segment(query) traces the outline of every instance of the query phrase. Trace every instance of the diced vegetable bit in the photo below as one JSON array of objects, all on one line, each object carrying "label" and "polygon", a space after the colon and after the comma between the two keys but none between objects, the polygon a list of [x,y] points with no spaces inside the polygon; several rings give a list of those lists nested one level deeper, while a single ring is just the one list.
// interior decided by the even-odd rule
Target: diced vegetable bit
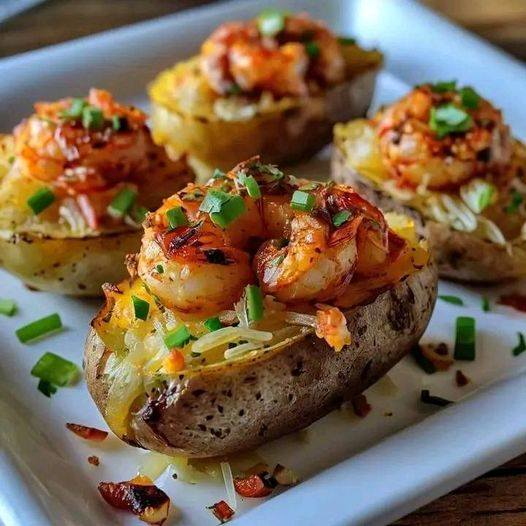
[{"label": "diced vegetable bit", "polygon": [[455,380],[456,384],[458,387],[462,387],[468,384],[470,380],[464,374],[461,370],[457,370],[455,374]]},{"label": "diced vegetable bit", "polygon": [[231,519],[235,513],[233,509],[223,500],[222,500],[206,508],[210,509],[215,517],[223,524]]},{"label": "diced vegetable bit", "polygon": [[470,317],[458,317],[456,321],[456,333],[454,357],[457,360],[463,360],[474,361],[476,352],[475,346],[476,336],[476,323],[474,318]]},{"label": "diced vegetable bit", "polygon": [[465,305],[462,299],[456,296],[450,295],[438,295],[439,299],[452,304],[461,306]]},{"label": "diced vegetable bit", "polygon": [[265,472],[262,473],[249,475],[245,477],[236,477],[234,480],[234,486],[237,493],[243,497],[254,498],[261,498],[269,495],[277,485],[277,483],[269,473]]},{"label": "diced vegetable bit", "polygon": [[485,312],[489,312],[491,309],[489,299],[485,296],[483,297],[482,298],[482,310]]},{"label": "diced vegetable bit", "polygon": [[182,206],[177,206],[166,211],[166,215],[170,229],[174,229],[180,227],[188,225],[188,219]]},{"label": "diced vegetable bit", "polygon": [[246,211],[245,203],[242,197],[238,195],[232,195],[220,190],[210,189],[207,193],[200,206],[199,210],[203,212],[209,213],[211,220],[216,224],[222,228],[226,228],[231,223]]},{"label": "diced vegetable bit", "polygon": [[258,183],[253,176],[247,176],[245,172],[240,172],[238,175],[238,179],[239,183],[243,185],[247,190],[248,195],[253,199],[257,199],[261,198],[261,191]]},{"label": "diced vegetable bit", "polygon": [[145,320],[149,317],[148,316],[150,305],[148,302],[132,294],[132,302],[134,310],[134,314],[136,319]]},{"label": "diced vegetable bit", "polygon": [[159,265],[156,265],[156,270],[159,274],[163,274],[164,272],[164,268],[161,264],[157,264]]},{"label": "diced vegetable bit", "polygon": [[356,39],[351,37],[342,37],[344,36],[338,38],[338,40],[339,44],[344,46],[351,45],[355,45],[356,43]]},{"label": "diced vegetable bit", "polygon": [[294,209],[299,211],[308,212],[312,211],[314,207],[315,203],[315,198],[313,194],[299,190],[297,190],[293,193],[290,205]]},{"label": "diced vegetable bit", "polygon": [[103,113],[101,109],[93,106],[85,106],[82,111],[82,124],[86,129],[93,130],[100,130],[104,125],[104,117]]},{"label": "diced vegetable bit", "polygon": [[213,173],[212,178],[217,179],[225,178],[226,176],[225,172],[224,172],[217,168],[216,167]]},{"label": "diced vegetable bit", "polygon": [[43,187],[38,190],[32,195],[27,199],[27,204],[32,210],[35,215],[39,214],[51,205],[55,200],[55,195],[52,190],[46,187]]},{"label": "diced vegetable bit", "polygon": [[509,214],[516,213],[518,210],[521,204],[523,203],[524,199],[523,197],[517,190],[513,189],[510,194],[510,201],[506,207],[505,208],[505,212]]},{"label": "diced vegetable bit", "polygon": [[263,318],[264,311],[263,299],[262,295],[261,290],[258,286],[254,285],[248,285],[246,288],[246,302],[248,314],[249,321],[257,321]]},{"label": "diced vegetable bit", "polygon": [[52,398],[50,397],[57,392],[57,387],[52,384],[51,383],[44,380],[40,380],[37,386],[37,389],[48,398]]},{"label": "diced vegetable bit", "polygon": [[87,458],[89,464],[96,466],[99,466],[100,462],[100,460],[98,456],[92,455]]},{"label": "diced vegetable bit", "polygon": [[429,360],[438,371],[447,371],[454,362],[453,358],[449,354],[449,350],[447,344],[443,342],[436,344],[426,344],[420,346],[422,354],[427,360]]},{"label": "diced vegetable bit", "polygon": [[275,9],[266,9],[260,13],[257,19],[257,25],[260,33],[265,36],[272,37],[276,35],[285,28],[285,22],[286,14],[282,11]]},{"label": "diced vegetable bit", "polygon": [[421,369],[428,374],[432,374],[436,372],[436,368],[432,361],[423,355],[421,346],[417,344],[412,348],[411,353],[416,362]]},{"label": "diced vegetable bit", "polygon": [[420,399],[422,403],[444,407],[454,402],[438,396],[431,395],[429,389],[423,389],[421,393]]},{"label": "diced vegetable bit", "polygon": [[512,352],[514,356],[517,356],[521,354],[525,351],[526,351],[526,343],[524,335],[519,332],[517,333],[519,341],[517,346],[513,348]]},{"label": "diced vegetable bit", "polygon": [[112,201],[108,207],[108,211],[112,216],[117,218],[121,218],[127,214],[130,210],[134,204],[137,197],[137,192],[130,188],[124,188],[119,191]]},{"label": "diced vegetable bit", "polygon": [[343,210],[338,212],[333,216],[332,220],[333,224],[335,227],[339,227],[345,223],[349,218],[351,216],[351,212],[346,210]]},{"label": "diced vegetable bit", "polygon": [[10,299],[6,299],[0,298],[0,314],[2,314],[6,316],[13,316],[17,310],[17,306],[14,300]]},{"label": "diced vegetable bit", "polygon": [[78,436],[84,439],[96,442],[101,442],[107,438],[108,432],[96,428],[73,423],[66,423],[66,428]]},{"label": "diced vegetable bit", "polygon": [[450,91],[455,91],[457,82],[456,80],[452,80],[450,81],[439,81],[434,84],[430,86],[432,91],[438,93],[444,93]]},{"label": "diced vegetable bit", "polygon": [[280,464],[277,464],[272,473],[273,478],[277,481],[279,485],[286,486],[296,485],[299,481],[299,477],[290,469],[285,467]]},{"label": "diced vegetable bit", "polygon": [[438,107],[431,108],[429,124],[431,130],[435,131],[439,139],[443,139],[448,134],[468,131],[472,127],[473,123],[472,119],[468,113],[451,103],[447,103]]},{"label": "diced vegetable bit", "polygon": [[187,326],[182,324],[181,326],[165,335],[164,340],[165,345],[170,349],[177,347],[182,347],[190,341],[192,336]]},{"label": "diced vegetable bit", "polygon": [[47,335],[60,329],[63,327],[59,314],[55,313],[30,323],[16,330],[16,335],[21,343],[25,343]]},{"label": "diced vegetable bit", "polygon": [[143,222],[146,216],[149,212],[149,211],[146,207],[142,206],[133,206],[130,213],[131,216],[134,221],[139,224]]},{"label": "diced vegetable bit", "polygon": [[36,362],[31,371],[31,375],[51,384],[54,386],[63,387],[71,384],[75,381],[79,374],[78,367],[73,363],[53,353],[47,352]]},{"label": "diced vegetable bit", "polygon": [[461,99],[462,104],[465,108],[472,109],[477,109],[480,99],[479,94],[471,87],[467,86],[460,89],[459,92]]},{"label": "diced vegetable bit", "polygon": [[209,332],[213,332],[222,328],[223,326],[221,322],[218,317],[213,317],[208,319],[204,322],[204,326],[208,329]]},{"label": "diced vegetable bit", "polygon": [[368,402],[366,396],[362,394],[359,395],[352,398],[351,402],[353,409],[354,414],[360,418],[364,418],[368,415],[372,408]]},{"label": "diced vegetable bit", "polygon": [[309,41],[311,42],[306,42],[304,45],[307,55],[311,58],[315,58],[319,56],[320,52],[320,48],[318,44],[313,41]]},{"label": "diced vegetable bit", "polygon": [[83,109],[88,105],[87,101],[82,98],[73,98],[71,102],[70,107],[65,110],[60,115],[65,118],[78,119],[82,116]]}]

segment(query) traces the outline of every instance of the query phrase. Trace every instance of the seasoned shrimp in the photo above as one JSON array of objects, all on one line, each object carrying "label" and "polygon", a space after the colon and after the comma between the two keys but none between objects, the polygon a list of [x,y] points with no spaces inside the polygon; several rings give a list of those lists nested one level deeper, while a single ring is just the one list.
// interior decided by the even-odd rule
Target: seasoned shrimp
[{"label": "seasoned shrimp", "polygon": [[443,189],[454,188],[479,175],[490,175],[501,178],[510,162],[512,142],[508,128],[503,121],[502,113],[468,87],[458,90],[454,86],[424,85],[416,88],[403,98],[380,113],[375,120],[379,136],[383,162],[392,175],[399,180],[400,184],[416,187],[422,184],[431,189]]}]

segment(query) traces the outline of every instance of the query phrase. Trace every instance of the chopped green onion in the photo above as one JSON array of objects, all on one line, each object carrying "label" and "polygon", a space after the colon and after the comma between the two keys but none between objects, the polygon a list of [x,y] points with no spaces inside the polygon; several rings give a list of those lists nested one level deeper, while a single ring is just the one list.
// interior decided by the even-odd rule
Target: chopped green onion
[{"label": "chopped green onion", "polygon": [[342,225],[348,220],[352,213],[346,210],[342,210],[342,211],[337,212],[332,218],[333,225],[336,227],[340,227]]},{"label": "chopped green onion", "polygon": [[411,354],[417,364],[422,370],[428,374],[432,374],[437,371],[436,367],[431,360],[428,359],[422,352],[420,345],[416,344],[411,350]]},{"label": "chopped green onion", "polygon": [[255,285],[248,285],[246,288],[246,302],[248,314],[249,321],[256,321],[260,320],[263,316],[264,312],[263,299],[261,291],[259,287]]},{"label": "chopped green onion", "polygon": [[226,91],[227,95],[237,95],[241,93],[242,92],[242,88],[236,83],[232,83],[227,89]]},{"label": "chopped green onion", "polygon": [[166,213],[166,217],[167,217],[170,229],[174,229],[180,227],[188,225],[188,219],[183,209],[180,205],[175,207],[170,209]]},{"label": "chopped green onion", "polygon": [[526,343],[524,335],[522,333],[518,332],[519,343],[518,344],[512,351],[513,356],[517,356],[521,354],[525,351],[526,351]]},{"label": "chopped green onion", "polygon": [[220,190],[211,189],[207,193],[199,208],[202,212],[208,212],[212,221],[222,228],[226,228],[231,223],[246,211],[245,203],[242,197],[238,195],[231,195]]},{"label": "chopped green onion", "polygon": [[20,342],[25,343],[47,335],[60,329],[63,327],[59,314],[55,313],[30,323],[16,330],[16,334]]},{"label": "chopped green onion", "polygon": [[85,99],[81,98],[73,98],[69,107],[61,113],[62,117],[74,119],[78,119],[82,116],[83,110],[88,104]]},{"label": "chopped green onion", "polygon": [[474,213],[480,213],[491,204],[493,197],[496,192],[496,188],[492,183],[479,179],[475,179],[461,188],[461,196]]},{"label": "chopped green onion", "polygon": [[440,407],[444,407],[454,402],[447,399],[437,396],[431,395],[429,389],[423,389],[421,393],[420,399],[422,403],[439,406]]},{"label": "chopped green onion", "polygon": [[272,176],[274,180],[278,180],[283,178],[284,174],[280,169],[275,166],[271,164],[264,164],[256,163],[256,168],[260,170],[260,171],[264,173]]},{"label": "chopped green onion", "polygon": [[51,383],[45,380],[40,380],[37,387],[38,390],[47,397],[49,398],[54,394],[57,392],[57,387]]},{"label": "chopped green onion", "polygon": [[200,205],[199,210],[208,213],[216,212],[220,212],[223,205],[225,203],[231,198],[231,195],[227,193],[220,190],[214,189],[209,189],[205,197]]},{"label": "chopped green onion", "polygon": [[134,309],[134,314],[136,319],[146,320],[148,316],[150,305],[148,302],[132,294],[132,301]]},{"label": "chopped green onion", "polygon": [[204,323],[204,325],[208,330],[209,332],[213,332],[222,328],[223,326],[221,322],[218,317],[208,318]]},{"label": "chopped green onion", "polygon": [[265,36],[273,37],[285,28],[285,22],[286,14],[282,11],[275,9],[266,9],[260,13],[257,19],[257,25],[260,33]]},{"label": "chopped green onion", "polygon": [[485,296],[482,299],[482,309],[484,312],[488,312],[491,310],[490,305],[489,299]]},{"label": "chopped green onion", "polygon": [[104,118],[102,110],[93,106],[85,106],[82,111],[82,125],[87,129],[94,130],[98,130],[102,128],[104,124]]},{"label": "chopped green onion", "polygon": [[219,179],[227,177],[226,176],[225,172],[221,171],[220,169],[216,168],[213,173],[212,177],[215,179]]},{"label": "chopped green onion", "polygon": [[459,91],[461,99],[462,104],[465,108],[472,109],[477,109],[480,99],[479,94],[471,87],[467,86],[460,89]]},{"label": "chopped green onion", "polygon": [[511,192],[511,198],[510,202],[505,208],[505,212],[508,213],[516,213],[518,210],[520,205],[523,203],[524,199],[523,197],[517,190],[513,189]]},{"label": "chopped green onion", "polygon": [[55,196],[51,189],[46,187],[42,187],[27,199],[27,203],[29,207],[33,210],[34,214],[37,215],[50,206],[55,200]]},{"label": "chopped green onion", "polygon": [[284,260],[285,259],[285,255],[283,253],[272,260],[271,263],[272,266],[277,266],[281,264]]},{"label": "chopped green onion", "polygon": [[164,272],[164,268],[161,264],[157,264],[159,265],[156,265],[156,270],[159,274],[163,274]]},{"label": "chopped green onion", "polygon": [[314,195],[299,190],[295,190],[293,194],[290,205],[293,209],[305,212],[310,212],[314,208],[315,200]]},{"label": "chopped green onion", "polygon": [[113,216],[118,218],[126,215],[134,204],[137,196],[137,192],[130,188],[124,188],[118,192],[108,207],[108,212]]},{"label": "chopped green onion", "polygon": [[0,314],[2,314],[8,316],[12,316],[15,314],[17,307],[15,301],[10,299],[1,299],[0,297]]},{"label": "chopped green onion", "polygon": [[355,45],[356,43],[356,39],[351,37],[339,37],[338,40],[339,44],[342,45],[346,46],[347,45]]},{"label": "chopped green onion", "polygon": [[112,118],[112,126],[114,131],[119,131],[121,127],[121,120],[119,116],[118,115],[114,115]]},{"label": "chopped green onion", "polygon": [[456,296],[450,295],[438,295],[439,299],[452,304],[461,306],[465,305],[462,299]]},{"label": "chopped green onion", "polygon": [[131,215],[133,220],[137,223],[142,223],[144,220],[149,211],[146,207],[142,206],[133,206],[130,215]]},{"label": "chopped green onion", "polygon": [[456,89],[456,85],[457,81],[456,80],[452,80],[450,81],[439,81],[434,84],[430,86],[432,91],[438,93],[444,93],[450,91],[455,91]]},{"label": "chopped green onion", "polygon": [[186,344],[191,340],[192,336],[189,330],[186,325],[183,325],[178,328],[166,334],[164,338],[164,342],[166,346],[170,349],[176,347],[182,347]]},{"label": "chopped green onion", "polygon": [[307,55],[311,58],[315,58],[319,56],[320,52],[320,48],[318,44],[313,41],[309,41],[311,42],[306,42],[304,45]]},{"label": "chopped green onion", "polygon": [[475,346],[476,340],[476,326],[475,319],[471,317],[458,317],[456,321],[456,333],[454,357],[457,360],[463,360],[474,361],[476,352]]},{"label": "chopped green onion", "polygon": [[240,183],[246,187],[248,195],[253,199],[257,199],[261,198],[261,191],[258,183],[253,176],[248,176],[243,172],[241,172],[238,178]]},{"label": "chopped green onion", "polygon": [[31,375],[51,384],[55,386],[63,387],[72,383],[78,376],[79,372],[78,368],[74,363],[59,356],[53,353],[47,352],[36,362],[31,371]]},{"label": "chopped green onion", "polygon": [[431,130],[435,131],[439,139],[444,138],[448,134],[467,131],[472,127],[473,122],[469,114],[463,110],[450,103],[436,107],[432,107],[431,110],[429,124]]}]

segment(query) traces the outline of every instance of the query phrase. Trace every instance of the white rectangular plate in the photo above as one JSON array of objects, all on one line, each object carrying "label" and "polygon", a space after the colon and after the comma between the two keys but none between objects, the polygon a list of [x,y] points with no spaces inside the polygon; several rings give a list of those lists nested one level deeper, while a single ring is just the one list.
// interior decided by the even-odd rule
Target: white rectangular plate
[{"label": "white rectangular plate", "polygon": [[[517,332],[525,329],[525,315],[495,304],[489,314],[481,311],[481,294],[496,300],[503,289],[480,290],[441,282],[440,293],[460,295],[467,304],[462,308],[439,301],[425,339],[453,343],[455,318],[460,315],[475,316],[478,326],[477,361],[457,364],[448,372],[426,376],[407,358],[388,375],[397,387],[393,389],[385,379],[366,393],[374,410],[363,420],[338,411],[312,425],[305,434],[283,438],[261,448],[260,455],[270,463],[280,462],[296,470],[306,482],[264,502],[239,502],[236,525],[262,525],[321,524],[325,526],[385,524],[523,451],[526,437],[526,353],[514,359],[510,351],[517,343]],[[105,427],[83,384],[61,390],[50,400],[39,393],[29,370],[44,351],[52,351],[81,364],[84,338],[97,303],[29,291],[8,275],[0,271],[0,297],[15,297],[21,309],[16,317],[0,319],[1,346],[0,383],[0,519],[6,526],[51,525],[134,524],[138,521],[106,506],[95,488],[100,480],[125,480],[134,476],[143,453],[112,438],[99,446],[84,442],[65,430],[65,421]],[[0,120],[5,132],[31,111],[32,101],[85,93],[90,86],[109,88],[120,99],[146,105],[145,86],[159,70],[196,51],[201,40],[222,20],[248,17],[269,4],[265,1],[222,3],[0,61]],[[356,0],[280,1],[280,7],[306,10],[326,20],[339,33],[356,36],[363,44],[379,46],[387,54],[386,72],[381,75],[375,103],[387,102],[402,94],[410,84],[431,80],[455,78],[473,85],[502,108],[516,135],[525,137],[526,104],[518,104],[526,90],[526,72],[520,64],[411,1]],[[223,484],[211,480],[194,486],[174,479],[167,472],[158,481],[178,510],[171,521],[184,526],[198,526],[217,523],[205,506],[225,498]],[[31,346],[21,346],[13,335],[16,327],[55,311],[61,314],[67,330]],[[422,406],[417,399],[422,388],[460,402],[441,411]],[[326,178],[329,171],[323,155],[296,171]],[[461,389],[454,386],[454,372],[459,366],[473,382]],[[88,455],[99,455],[102,464],[97,468],[87,464]]]}]

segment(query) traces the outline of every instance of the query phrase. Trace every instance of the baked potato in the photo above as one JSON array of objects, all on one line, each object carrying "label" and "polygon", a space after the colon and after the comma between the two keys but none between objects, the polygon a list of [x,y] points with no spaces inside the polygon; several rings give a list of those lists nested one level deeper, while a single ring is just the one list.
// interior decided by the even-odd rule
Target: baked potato
[{"label": "baked potato", "polygon": [[332,165],[332,177],[336,182],[353,185],[362,194],[387,210],[409,207],[418,222],[422,224],[442,277],[473,283],[495,283],[526,276],[526,213],[523,202],[526,195],[526,147],[513,139],[500,111],[470,87],[458,87],[454,81],[417,86],[402,99],[383,109],[371,120],[360,119],[335,126]]},{"label": "baked potato", "polygon": [[125,274],[123,259],[126,254],[136,251],[140,244],[140,225],[146,211],[158,207],[164,196],[178,190],[194,177],[185,159],[170,160],[163,149],[155,145],[145,124],[146,115],[138,109],[116,103],[107,91],[92,89],[87,98],[65,99],[51,103],[36,103],[35,113],[15,128],[13,135],[3,136],[0,145],[0,265],[33,288],[78,296],[94,296],[102,294],[101,286],[104,282],[121,280]]},{"label": "baked potato", "polygon": [[84,364],[88,390],[114,434],[130,444],[168,454],[202,458],[233,453],[250,448],[309,425],[380,378],[417,343],[429,321],[436,297],[437,275],[423,240],[417,236],[413,219],[393,213],[388,218],[349,187],[292,178],[254,158],[202,185],[191,184],[164,202],[163,206],[148,216],[140,253],[128,258],[130,278],[117,285],[105,285],[106,303],[94,320],[86,343]]},{"label": "baked potato", "polygon": [[[200,172],[210,175],[211,169],[218,168],[226,170],[241,159],[260,154],[266,161],[274,163],[290,163],[311,155],[330,142],[332,124],[366,114],[373,93],[376,74],[382,63],[382,56],[377,50],[367,51],[361,48],[351,39],[337,39],[323,23],[312,19],[306,14],[288,15],[275,11],[266,11],[255,20],[225,23],[215,30],[203,44],[199,55],[160,73],[149,88],[152,107],[152,129],[154,141],[165,146],[172,156],[188,151]],[[275,22],[269,26],[269,19]]]}]

